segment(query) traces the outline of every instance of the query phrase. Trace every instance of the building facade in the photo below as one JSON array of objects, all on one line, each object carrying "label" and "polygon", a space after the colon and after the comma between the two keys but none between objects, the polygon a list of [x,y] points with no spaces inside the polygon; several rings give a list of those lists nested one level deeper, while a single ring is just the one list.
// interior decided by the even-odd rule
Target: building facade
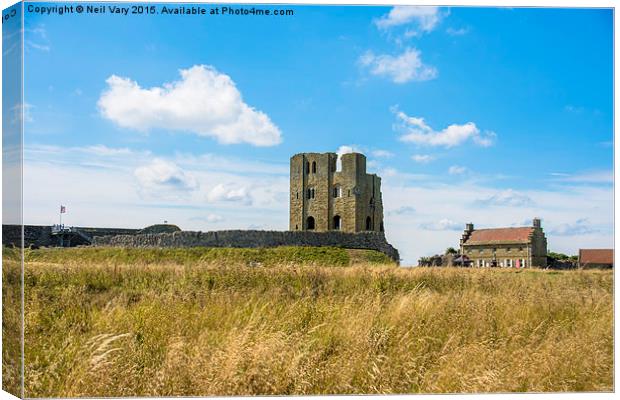
[{"label": "building facade", "polygon": [[578,262],[579,268],[602,268],[604,269],[609,268],[613,268],[614,260],[614,249],[579,249]]},{"label": "building facade", "polygon": [[347,232],[375,231],[380,232],[384,231],[381,189],[381,178],[374,174],[366,174],[366,157],[359,153],[342,154],[340,161],[340,169],[338,169],[338,155],[334,153],[300,153],[290,158],[290,230],[306,230],[323,231],[338,230]]},{"label": "building facade", "polygon": [[473,224],[467,224],[460,241],[461,253],[468,257],[473,267],[514,267],[518,268],[535,267],[547,267],[547,241],[541,225],[540,219],[535,218],[531,227],[520,227],[485,229],[475,229]]}]

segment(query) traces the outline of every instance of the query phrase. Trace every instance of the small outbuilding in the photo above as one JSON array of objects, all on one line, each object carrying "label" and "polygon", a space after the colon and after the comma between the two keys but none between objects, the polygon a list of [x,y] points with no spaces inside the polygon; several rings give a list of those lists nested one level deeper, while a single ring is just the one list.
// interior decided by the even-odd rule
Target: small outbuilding
[{"label": "small outbuilding", "polygon": [[580,249],[578,262],[579,268],[613,268],[614,260],[614,249]]}]

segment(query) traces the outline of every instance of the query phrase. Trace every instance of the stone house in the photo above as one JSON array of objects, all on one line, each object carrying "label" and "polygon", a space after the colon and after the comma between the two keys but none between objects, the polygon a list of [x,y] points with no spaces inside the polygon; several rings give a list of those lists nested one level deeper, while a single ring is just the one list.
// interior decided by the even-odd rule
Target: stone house
[{"label": "stone house", "polygon": [[475,229],[472,223],[467,224],[460,241],[461,253],[468,257],[473,267],[514,267],[518,268],[533,267],[547,267],[547,241],[541,225],[541,219],[535,218],[531,227],[519,227],[484,229]]},{"label": "stone house", "polygon": [[338,230],[346,232],[374,231],[384,232],[383,209],[381,191],[381,178],[374,174],[366,174],[366,157],[360,153],[349,153],[341,156],[341,168],[337,171],[338,157],[337,153],[299,153],[290,158],[290,231],[306,230],[323,231]]},{"label": "stone house", "polygon": [[613,268],[614,260],[614,249],[579,249],[578,264],[580,268]]}]

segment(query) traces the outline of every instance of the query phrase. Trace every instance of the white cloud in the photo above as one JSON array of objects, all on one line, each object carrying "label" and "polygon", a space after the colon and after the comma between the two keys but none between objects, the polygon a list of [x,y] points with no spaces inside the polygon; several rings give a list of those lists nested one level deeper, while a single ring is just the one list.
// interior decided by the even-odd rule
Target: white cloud
[{"label": "white cloud", "polygon": [[571,105],[567,105],[564,107],[565,111],[566,111],[577,114],[583,113],[584,109],[583,107]]},{"label": "white cloud", "polygon": [[135,170],[134,174],[138,181],[141,193],[154,196],[167,195],[195,190],[199,187],[198,183],[192,174],[184,172],[177,164],[170,161],[159,159],[155,159],[150,164],[140,167]]},{"label": "white cloud", "polygon": [[582,218],[572,222],[558,225],[550,230],[550,234],[561,236],[572,236],[587,235],[592,234],[598,232],[597,229],[593,228],[589,222],[587,218]]},{"label": "white cloud", "polygon": [[444,218],[436,222],[431,222],[423,223],[419,225],[421,229],[425,230],[436,231],[459,231],[464,228],[464,224],[456,222],[446,218]]},{"label": "white cloud", "polygon": [[252,205],[252,199],[246,187],[238,187],[232,184],[218,184],[209,191],[207,195],[207,200],[210,202],[237,202],[241,203],[245,205]]},{"label": "white cloud", "polygon": [[420,32],[429,32],[433,30],[441,20],[442,16],[438,7],[420,6],[396,6],[391,9],[389,13],[374,21],[376,25],[379,29],[387,29],[403,25],[413,25],[412,29],[410,35],[416,35]]},{"label": "white cloud", "polygon": [[471,140],[476,144],[483,147],[490,147],[494,142],[497,135],[493,132],[487,132],[482,134],[476,124],[471,122],[462,125],[452,124],[440,131],[436,131],[429,126],[422,117],[411,117],[393,107],[392,110],[395,114],[398,121],[395,125],[395,129],[404,132],[399,140],[420,145],[435,146],[442,146],[448,148],[457,146]]},{"label": "white cloud", "polygon": [[93,154],[103,156],[129,155],[132,153],[130,149],[126,148],[113,148],[100,144],[98,145],[87,146],[81,149],[82,151]]},{"label": "white cloud", "polygon": [[477,203],[482,205],[489,206],[496,206],[519,207],[531,207],[535,205],[534,201],[528,196],[522,193],[515,191],[512,189],[507,189],[486,198],[478,200]]},{"label": "white cloud", "polygon": [[36,50],[45,52],[49,52],[51,49],[47,35],[46,29],[42,26],[39,26],[33,29],[24,29],[24,47],[27,52],[32,50]]},{"label": "white cloud", "polygon": [[337,170],[340,171],[341,169],[341,158],[343,154],[356,153],[363,153],[362,149],[356,145],[343,145],[338,148],[336,152],[338,156],[337,163]]},{"label": "white cloud", "polygon": [[375,150],[370,153],[375,157],[380,158],[391,158],[395,155],[391,152],[386,150],[382,150],[378,149],[380,150]]},{"label": "white cloud", "polygon": [[338,148],[336,152],[339,158],[344,154],[355,153],[362,153],[362,151],[360,147],[356,145],[343,145]]},{"label": "white cloud", "polygon": [[32,116],[32,109],[36,107],[31,104],[25,102],[22,104],[17,104],[11,107],[11,118],[10,120],[12,124],[17,125],[21,124],[22,120],[25,122],[33,122],[34,120]]},{"label": "white cloud", "polygon": [[122,127],[146,132],[152,129],[163,129],[190,132],[203,136],[213,137],[222,144],[248,143],[257,146],[272,146],[281,143],[281,133],[266,114],[246,104],[232,79],[228,75],[218,72],[213,66],[197,65],[187,69],[180,70],[181,80],[164,84],[160,87],[142,88],[134,80],[113,75],[107,79],[108,88],[103,92],[98,102],[101,114]]},{"label": "white cloud", "polygon": [[424,163],[422,164],[428,163],[434,160],[435,158],[434,156],[423,154],[415,154],[411,156],[411,159],[418,163]]},{"label": "white cloud", "polygon": [[450,167],[449,166],[448,173],[451,175],[461,175],[467,172],[467,168],[462,166],[454,165]]},{"label": "white cloud", "polygon": [[446,31],[447,34],[451,36],[461,36],[466,34],[470,31],[469,30],[468,28],[460,28],[456,29],[456,28],[449,27]]},{"label": "white cloud", "polygon": [[360,57],[359,61],[362,66],[369,68],[370,73],[377,76],[387,77],[395,83],[401,84],[412,81],[423,81],[435,79],[438,73],[436,68],[424,64],[421,59],[421,55],[420,51],[414,48],[406,48],[402,54],[393,56],[388,54],[376,55],[370,50]]},{"label": "white cloud", "polygon": [[188,220],[193,221],[198,221],[212,223],[217,223],[222,222],[225,220],[222,216],[215,214],[209,214],[205,216],[203,216],[193,217]]},{"label": "white cloud", "polygon": [[563,182],[577,183],[592,184],[613,184],[614,180],[613,170],[607,171],[592,171],[575,174],[555,173],[551,173],[551,175],[557,177],[557,180]]},{"label": "white cloud", "polygon": [[414,213],[415,212],[415,208],[411,206],[402,206],[394,210],[388,211],[387,214],[392,215],[409,215]]}]

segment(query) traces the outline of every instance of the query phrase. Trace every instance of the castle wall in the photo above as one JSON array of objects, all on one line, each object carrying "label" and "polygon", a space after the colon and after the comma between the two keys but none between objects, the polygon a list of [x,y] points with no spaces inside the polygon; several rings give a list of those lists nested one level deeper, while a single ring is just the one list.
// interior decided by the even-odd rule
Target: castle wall
[{"label": "castle wall", "polygon": [[267,231],[245,230],[231,230],[227,231],[195,232],[183,231],[171,233],[127,235],[98,237],[93,238],[93,246],[134,247],[224,247],[253,248],[287,246],[328,246],[353,249],[366,249],[380,251],[394,260],[399,261],[399,252],[387,242],[383,233],[373,232],[348,233],[335,231],[325,232],[297,231]]},{"label": "castle wall", "polygon": [[[28,247],[31,245],[42,247],[58,246],[56,238],[52,234],[51,226],[39,225],[24,225],[24,246]],[[74,227],[90,237],[99,236],[125,235],[138,233],[140,229],[108,228]],[[19,247],[21,244],[21,225],[2,225],[2,244],[6,246],[12,246]]]},{"label": "castle wall", "polygon": [[[340,217],[340,230],[345,232],[382,231],[383,225],[383,210],[380,186],[381,182],[380,178],[366,173],[366,157],[362,154],[356,153],[344,154],[341,158],[341,170],[336,169],[338,157],[336,153],[302,153],[291,157],[290,186],[290,219],[289,230],[294,231],[308,230],[308,217],[314,218],[315,223],[314,230],[319,232],[334,230],[336,222],[335,217]],[[334,196],[335,187],[340,187],[340,196]],[[366,229],[366,217],[370,217],[370,229]],[[310,189],[311,195],[307,196]],[[374,199],[371,206],[371,198]]]}]

